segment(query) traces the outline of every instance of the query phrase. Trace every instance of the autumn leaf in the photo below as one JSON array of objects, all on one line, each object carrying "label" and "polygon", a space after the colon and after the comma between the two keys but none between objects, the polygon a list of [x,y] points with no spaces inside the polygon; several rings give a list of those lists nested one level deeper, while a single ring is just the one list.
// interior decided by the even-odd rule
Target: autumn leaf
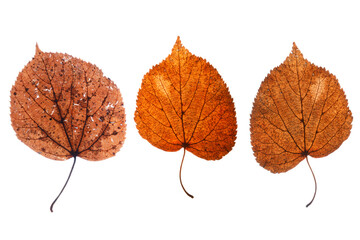
[{"label": "autumn leaf", "polygon": [[255,99],[250,121],[251,129],[251,141],[256,159],[262,167],[274,173],[285,172],[293,168],[303,160],[306,159],[314,178],[315,184],[315,192],[311,201],[307,206],[311,204],[315,198],[317,187],[315,176],[308,161],[308,155],[317,158],[327,156],[338,148],[349,136],[353,118],[344,92],[335,76],[323,68],[315,66],[304,58],[294,42],[292,52],[281,65],[273,69],[262,83]]},{"label": "autumn leaf", "polygon": [[11,90],[11,119],[13,128],[18,138],[33,150],[48,158],[56,160],[66,160],[73,157],[74,161],[68,178],[60,193],[50,207],[51,212],[54,204],[66,186],[74,167],[77,157],[92,161],[99,161],[114,156],[120,149],[125,139],[126,126],[125,121],[125,113],[120,92],[113,81],[103,75],[102,71],[94,65],[73,57],[67,54],[42,52],[36,44],[36,53],[34,57],[19,74],[16,81]]},{"label": "autumn leaf", "polygon": [[163,61],[151,69],[144,77],[138,95],[135,116],[136,125],[140,135],[154,146],[166,151],[178,151],[183,147],[184,151],[179,174],[181,186],[188,196],[193,197],[184,188],[181,178],[181,172],[186,150],[201,158],[208,160],[215,160],[220,159],[230,151],[234,145],[236,137],[236,118],[234,104],[227,87],[216,69],[205,60],[190,53],[181,43],[179,36],[170,55]]}]

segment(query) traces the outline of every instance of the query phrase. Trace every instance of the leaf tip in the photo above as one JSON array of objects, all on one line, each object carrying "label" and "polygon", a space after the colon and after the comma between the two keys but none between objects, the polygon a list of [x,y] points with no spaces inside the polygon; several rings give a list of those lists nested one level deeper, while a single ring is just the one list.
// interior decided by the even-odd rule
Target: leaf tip
[{"label": "leaf tip", "polygon": [[173,53],[176,52],[180,51],[181,47],[182,49],[182,44],[180,38],[180,36],[178,36],[176,41],[172,50]]},{"label": "leaf tip", "polygon": [[41,54],[42,52],[39,47],[37,42],[36,44],[36,48],[35,55]]},{"label": "leaf tip", "polygon": [[293,42],[293,47],[292,48],[293,52],[297,50],[298,50],[298,48],[295,42]]},{"label": "leaf tip", "polygon": [[291,55],[290,53],[291,58],[298,58],[303,59],[303,55],[302,55],[301,51],[300,51],[294,41],[293,44]]},{"label": "leaf tip", "polygon": [[180,36],[177,36],[177,39],[175,43],[175,46],[179,46],[179,48],[182,44],[180,38]]}]

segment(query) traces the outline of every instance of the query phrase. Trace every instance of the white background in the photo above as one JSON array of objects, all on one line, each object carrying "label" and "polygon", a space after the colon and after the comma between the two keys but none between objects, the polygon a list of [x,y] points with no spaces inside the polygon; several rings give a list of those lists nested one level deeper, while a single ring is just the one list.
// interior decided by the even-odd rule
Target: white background
[{"label": "white background", "polygon": [[[360,239],[360,161],[358,153],[360,138],[359,126],[360,96],[359,72],[360,68],[360,13],[355,1],[195,1],[64,1],[0,1],[0,93],[1,131],[0,188],[0,239],[245,239]],[[34,152],[17,139],[10,123],[9,110],[10,89],[20,71],[34,55],[36,41],[45,52],[65,52],[96,65],[118,85],[123,96],[127,118],[127,132],[125,144],[115,157],[99,162],[91,162],[79,159],[67,188],[55,206],[54,213],[50,213],[49,206],[62,187],[72,164],[72,159],[64,162],[46,159]],[[249,121],[253,101],[261,82],[271,69],[281,64],[290,53],[294,41],[306,58],[317,65],[325,67],[337,77],[346,94],[354,117],[352,133],[338,150],[325,158],[309,159],[318,180],[318,194],[310,208],[304,208],[313,196],[314,183],[305,161],[287,173],[273,174],[259,166],[253,155],[250,142]],[[177,177],[183,151],[169,153],[152,146],[138,134],[133,118],[136,104],[136,97],[143,75],[154,65],[160,63],[170,52],[178,36],[192,53],[208,60],[219,72],[229,87],[237,111],[238,133],[235,148],[220,161],[207,161],[187,153],[183,168],[183,183],[195,199],[189,199],[182,190]]]}]

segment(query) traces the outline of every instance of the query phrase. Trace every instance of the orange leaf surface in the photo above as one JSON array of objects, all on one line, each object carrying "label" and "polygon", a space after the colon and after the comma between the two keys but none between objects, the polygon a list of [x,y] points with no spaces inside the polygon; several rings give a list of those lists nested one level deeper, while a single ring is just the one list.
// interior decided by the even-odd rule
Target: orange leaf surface
[{"label": "orange leaf surface", "polygon": [[[255,99],[250,121],[251,129],[251,141],[256,159],[262,167],[274,173],[286,172],[294,167],[306,158],[308,163],[308,155],[317,158],[327,156],[338,148],[348,138],[351,129],[352,117],[345,94],[334,75],[304,59],[302,54],[294,43],[292,52],[281,65],[273,69],[262,83]],[[315,184],[316,189],[316,181],[314,176]]]},{"label": "orange leaf surface", "polygon": [[[236,118],[234,104],[227,87],[216,69],[205,60],[190,53],[181,43],[178,37],[170,55],[163,61],[151,69],[144,77],[138,95],[135,116],[136,125],[140,135],[154,146],[166,151],[177,151],[182,148],[190,152],[201,158],[208,160],[216,160],[221,158],[229,152],[234,145],[236,137]],[[185,192],[191,197],[185,190],[181,181],[181,171],[184,155],[180,169],[180,182]]]},{"label": "orange leaf surface", "polygon": [[115,155],[120,149],[124,142],[126,129],[124,108],[120,92],[113,81],[103,75],[102,71],[94,65],[66,54],[58,53],[43,53],[36,45],[36,53],[34,57],[19,74],[16,81],[11,90],[11,117],[12,125],[18,138],[33,150],[48,158],[56,160],[64,160],[74,157],[74,165],[78,156],[87,160],[96,161],[105,159]]}]

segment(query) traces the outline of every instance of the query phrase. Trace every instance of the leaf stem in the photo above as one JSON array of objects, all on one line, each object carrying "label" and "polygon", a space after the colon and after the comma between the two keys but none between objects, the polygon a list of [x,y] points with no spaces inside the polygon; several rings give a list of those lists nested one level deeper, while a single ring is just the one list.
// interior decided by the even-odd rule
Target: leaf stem
[{"label": "leaf stem", "polygon": [[190,198],[194,198],[194,196],[188,193],[184,187],[182,181],[181,177],[182,167],[185,155],[186,150],[185,149],[184,147],[184,151],[182,159],[179,173],[179,177],[181,185],[184,191]]},{"label": "leaf stem", "polygon": [[62,189],[58,195],[52,203],[50,207],[50,211],[53,212],[53,207],[55,203],[58,199],[64,190],[72,174],[76,161],[76,156],[74,156],[74,161],[71,169],[67,179]]},{"label": "leaf stem", "polygon": [[309,167],[313,176],[315,184],[315,190],[312,200],[305,206],[308,207],[311,205],[315,198],[317,190],[317,182],[313,171],[309,163],[308,158],[306,155],[306,160]]}]

